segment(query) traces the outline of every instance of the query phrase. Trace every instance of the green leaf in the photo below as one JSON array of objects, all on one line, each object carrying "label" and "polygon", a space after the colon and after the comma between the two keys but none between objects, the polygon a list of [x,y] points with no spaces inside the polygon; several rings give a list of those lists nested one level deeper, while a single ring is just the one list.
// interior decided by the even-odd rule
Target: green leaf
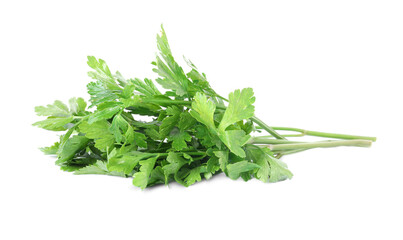
[{"label": "green leaf", "polygon": [[178,123],[181,111],[178,107],[174,106],[171,106],[166,109],[166,113],[172,116],[167,117],[163,119],[161,124],[159,128],[159,134],[163,137],[167,136],[171,131]]},{"label": "green leaf", "polygon": [[135,86],[132,82],[128,82],[130,83],[126,84],[122,91],[119,95],[120,96],[123,98],[127,99],[132,97],[133,95],[134,97],[134,92]]},{"label": "green leaf", "polygon": [[[134,95],[129,98],[125,99],[123,98],[119,100],[124,104],[122,105],[126,108],[131,107],[138,107],[138,106],[143,103],[141,103],[141,99],[139,95]],[[145,106],[144,104],[143,106]]]},{"label": "green leaf", "polygon": [[241,174],[241,173],[246,172],[260,168],[260,166],[254,163],[249,162],[245,160],[231,164],[228,164],[227,167],[228,177],[229,177],[234,180],[239,178]]},{"label": "green leaf", "polygon": [[116,101],[117,98],[118,100],[118,96],[111,90],[105,88],[101,82],[90,82],[87,86],[88,93],[91,95],[90,100],[92,104],[89,106],[92,107],[98,105],[105,102]]},{"label": "green leaf", "polygon": [[248,153],[250,154],[250,158],[254,161],[253,162],[260,166],[255,175],[257,179],[261,180],[263,182],[267,182],[269,177],[270,172],[269,157],[263,150],[258,147],[254,146],[252,147],[248,147]]},{"label": "green leaf", "polygon": [[61,151],[64,145],[71,136],[72,135],[76,128],[76,126],[75,126],[71,128],[66,132],[66,133],[60,136],[60,139],[59,146],[57,154],[59,154]]},{"label": "green leaf", "polygon": [[157,184],[164,183],[165,181],[165,177],[163,169],[162,170],[161,166],[156,166],[152,171],[150,175],[147,186],[152,186]]},{"label": "green leaf", "polygon": [[187,161],[181,157],[178,153],[173,152],[169,152],[168,155],[167,160],[169,164],[166,165],[162,167],[165,177],[165,181],[166,185],[168,183],[168,179],[170,175],[175,174],[179,171],[181,167],[187,163]]},{"label": "green leaf", "polygon": [[191,80],[192,78],[193,83],[201,89],[209,89],[210,87],[209,83],[208,82],[204,73],[202,74],[201,74],[193,63],[188,59],[187,60],[184,56],[184,59],[188,66],[192,68],[192,69],[187,75]]},{"label": "green leaf", "polygon": [[247,171],[249,172],[244,172],[240,174],[241,177],[245,182],[251,180],[253,176],[253,171]]},{"label": "green leaf", "polygon": [[126,144],[130,144],[134,143],[134,130],[132,126],[130,125],[129,125],[125,134],[125,142]]},{"label": "green leaf", "polygon": [[85,112],[86,107],[87,105],[83,98],[71,98],[69,101],[70,111],[72,114],[77,115],[79,113]]},{"label": "green leaf", "polygon": [[146,141],[147,137],[143,134],[139,132],[136,132],[135,130],[134,135],[134,140],[137,146],[144,148],[147,148],[147,143]]},{"label": "green leaf", "polygon": [[74,174],[78,175],[87,174],[96,174],[107,175],[116,176],[125,177],[125,174],[121,172],[110,171],[107,169],[107,165],[105,161],[102,161],[98,160],[93,164],[79,169],[74,172]]},{"label": "green leaf", "polygon": [[76,153],[80,151],[86,147],[89,141],[88,137],[76,135],[70,138],[69,138],[61,148],[58,155],[58,159],[56,162],[57,164],[61,164],[70,160],[74,157]]},{"label": "green leaf", "polygon": [[68,172],[73,172],[78,170],[84,167],[83,165],[61,165],[60,168],[60,170]]},{"label": "green leaf", "polygon": [[89,116],[88,123],[91,124],[98,121],[112,118],[115,114],[121,110],[121,106],[115,106],[111,108],[106,108],[102,110],[96,112]]},{"label": "green leaf", "polygon": [[97,105],[97,111],[101,111],[107,109],[109,109],[120,106],[121,108],[123,104],[120,102],[103,102],[105,103],[101,103]]},{"label": "green leaf", "polygon": [[169,106],[171,107],[167,107],[166,111],[166,115],[173,116],[180,115],[181,113],[181,109],[179,107],[175,106]]},{"label": "green leaf", "polygon": [[198,138],[202,145],[208,148],[220,144],[220,141],[217,136],[213,135],[210,133],[205,125],[199,125],[201,124],[197,125],[196,124],[195,131],[196,129],[195,136]]},{"label": "green leaf", "polygon": [[[192,68],[192,69],[188,74],[187,72],[187,77],[191,79],[193,83],[190,87],[195,88],[194,92],[204,92],[210,96],[211,97],[218,97],[223,98],[217,94],[210,86],[209,82],[207,81],[206,76],[204,73],[200,73],[199,71],[193,63],[188,59],[184,58],[184,59],[188,66]],[[212,100],[217,103],[220,102],[213,98]]]},{"label": "green leaf", "polygon": [[288,179],[292,179],[293,175],[289,169],[288,169],[286,164],[279,159],[275,158],[270,150],[266,149],[264,150],[267,154],[270,167],[269,182],[275,182],[282,181]]},{"label": "green leaf", "polygon": [[87,56],[88,60],[87,63],[91,68],[95,70],[95,72],[93,71],[88,72],[88,76],[89,76],[94,79],[98,80],[105,85],[108,89],[119,90],[121,89],[116,82],[114,78],[109,69],[109,68],[104,60],[100,59],[97,60],[96,58],[92,56]]},{"label": "green leaf", "polygon": [[115,115],[112,121],[112,123],[109,129],[111,133],[115,136],[115,140],[117,143],[121,143],[123,139],[123,137],[122,130],[125,134],[127,131],[129,126],[126,120],[119,114]]},{"label": "green leaf", "polygon": [[87,138],[94,139],[95,141],[95,147],[105,152],[108,147],[110,147],[109,148],[113,146],[115,141],[115,136],[109,131],[110,125],[107,120],[103,120],[90,124],[85,121],[80,124],[79,127],[80,132],[84,133]]},{"label": "green leaf", "polygon": [[245,132],[242,130],[227,130],[229,131],[224,131],[219,133],[219,136],[222,142],[235,154],[243,158],[246,156],[244,151],[242,148],[243,144],[244,145],[248,142],[251,137],[250,135],[245,135]]},{"label": "green leaf", "polygon": [[57,154],[59,147],[60,143],[59,142],[55,142],[52,146],[48,147],[44,147],[39,149],[45,154],[49,155],[53,155]]},{"label": "green leaf", "polygon": [[47,130],[56,131],[63,131],[67,130],[67,124],[72,122],[74,120],[72,116],[70,117],[48,117],[47,119],[40,121],[34,123],[33,126],[36,126]]},{"label": "green leaf", "polygon": [[125,108],[132,107],[136,107],[140,105],[142,100],[140,95],[135,95],[134,90],[137,87],[132,83],[134,82],[128,82],[130,83],[126,84],[123,90],[119,95],[121,97],[118,101],[122,102]]},{"label": "green leaf", "polygon": [[192,104],[192,109],[190,112],[191,116],[209,128],[209,130],[215,133],[216,132],[216,128],[214,122],[214,113],[216,108],[215,104],[211,101],[208,100],[205,94],[199,92],[195,94],[194,101]]},{"label": "green leaf", "polygon": [[242,121],[241,121],[237,123],[243,131],[245,131],[246,134],[250,134],[254,129],[254,126],[252,121],[249,120],[244,122]]},{"label": "green leaf", "polygon": [[215,173],[216,171],[220,170],[219,159],[217,157],[213,156],[207,161],[207,171],[211,173]]},{"label": "green leaf", "polygon": [[133,185],[139,187],[143,190],[146,188],[149,180],[150,175],[153,169],[158,156],[154,157],[153,157],[146,160],[143,160],[139,162],[141,166],[140,168],[140,172],[135,173],[133,176]]},{"label": "green leaf", "polygon": [[192,138],[187,132],[183,131],[181,131],[177,128],[175,128],[175,129],[171,131],[169,138],[172,142],[172,146],[175,150],[180,151],[183,149],[187,148],[187,143],[185,142],[189,142],[193,139]]},{"label": "green leaf", "polygon": [[186,186],[188,186],[192,185],[197,182],[201,181],[201,173],[205,173],[206,171],[206,167],[204,166],[198,166],[200,167],[193,168],[193,169],[189,171],[189,173],[185,179],[184,180],[185,184],[186,182]]},{"label": "green leaf", "polygon": [[178,81],[177,81],[175,76],[174,75],[163,62],[158,56],[157,58],[157,69],[153,69],[153,71],[159,74],[159,75],[164,78],[157,78],[156,81],[159,84],[164,88],[166,89],[170,89],[176,92],[177,95],[182,96],[186,94],[187,92],[187,88],[186,88]]},{"label": "green leaf", "polygon": [[178,125],[179,129],[183,130],[187,130],[193,127],[196,123],[196,122],[195,118],[192,117],[189,112],[182,112],[180,115],[180,119]]},{"label": "green leaf", "polygon": [[161,35],[157,35],[157,44],[161,58],[158,55],[156,59],[156,64],[157,68],[154,68],[153,71],[159,74],[162,78],[155,79],[163,88],[168,89],[175,91],[177,95],[182,96],[188,93],[188,86],[192,84],[187,78],[183,70],[175,61],[172,55],[165,32],[161,25]]},{"label": "green leaf", "polygon": [[219,165],[221,170],[224,171],[226,170],[226,167],[228,163],[228,159],[229,153],[228,151],[214,151],[215,156],[218,158]]},{"label": "green leaf", "polygon": [[147,79],[147,78],[143,81],[137,78],[133,79],[131,79],[130,82],[134,85],[134,89],[138,91],[140,93],[148,97],[153,97],[156,95],[162,95],[152,81],[153,80]]},{"label": "green leaf", "polygon": [[124,87],[127,83],[127,81],[122,75],[119,71],[115,71],[117,72],[115,73],[114,78],[116,78],[117,82],[121,85],[120,86]]},{"label": "green leaf", "polygon": [[53,104],[49,104],[46,106],[39,106],[35,107],[35,111],[38,116],[44,116],[63,117],[67,117],[71,116],[70,112],[67,106],[62,102],[58,100],[56,100]]},{"label": "green leaf", "polygon": [[253,97],[253,92],[252,88],[246,88],[241,91],[237,90],[229,94],[229,104],[220,123],[219,127],[219,131],[223,132],[228,126],[244,119],[252,118],[254,114],[254,106],[252,105],[255,101],[255,97]]},{"label": "green leaf", "polygon": [[145,132],[151,139],[156,140],[161,140],[165,137],[162,137],[158,131],[153,128],[149,128],[145,130]]},{"label": "green leaf", "polygon": [[[120,152],[114,155],[115,154],[109,154],[108,157],[107,169],[110,171],[122,172],[126,174],[131,174],[134,168],[139,162],[141,160],[149,157],[153,155],[153,154],[134,151],[130,151],[132,152]],[[116,152],[116,149],[112,150]]]},{"label": "green leaf", "polygon": [[206,172],[208,173],[204,173],[204,178],[207,180],[211,178],[213,176],[211,172]]}]

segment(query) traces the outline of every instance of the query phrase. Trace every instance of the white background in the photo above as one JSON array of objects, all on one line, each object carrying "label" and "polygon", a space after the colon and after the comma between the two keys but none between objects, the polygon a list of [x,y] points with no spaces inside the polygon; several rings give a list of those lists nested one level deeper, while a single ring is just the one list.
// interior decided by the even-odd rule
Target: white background
[{"label": "white background", "polygon": [[[401,1],[342,1],[197,1],[36,1],[0,1],[1,130],[1,169],[0,180],[2,196],[0,200],[1,239],[280,239],[403,239],[402,182],[402,145],[403,9]],[[45,156],[37,149],[57,141],[57,134],[32,127],[32,122],[42,119],[34,115],[34,106],[48,104],[57,99],[65,101],[74,96],[88,98],[85,87],[88,82],[86,56],[91,55],[105,59],[113,71],[119,70],[126,77],[154,77],[151,64],[157,51],[155,38],[163,22],[175,57],[182,64],[182,54],[189,58],[206,74],[213,88],[224,95],[237,88],[253,87],[256,97],[256,115],[272,125],[298,127],[314,130],[375,136],[379,138],[372,148],[352,148],[316,149],[283,158],[294,174],[294,179],[274,184],[265,184],[255,180],[247,182],[230,180],[221,175],[186,188],[173,184],[168,187],[162,186],[143,191],[133,187],[130,179],[94,175],[78,176],[58,170],[52,157]]]}]

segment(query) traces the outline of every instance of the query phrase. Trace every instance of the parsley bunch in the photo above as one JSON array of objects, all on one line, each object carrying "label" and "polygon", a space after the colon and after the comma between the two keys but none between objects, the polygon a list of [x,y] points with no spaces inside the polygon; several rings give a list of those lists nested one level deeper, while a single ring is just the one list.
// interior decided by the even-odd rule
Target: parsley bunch
[{"label": "parsley bunch", "polygon": [[[44,153],[57,155],[57,164],[65,171],[70,171],[76,174],[100,174],[125,177],[132,177],[134,185],[142,189],[158,184],[167,184],[172,181],[188,186],[222,172],[232,179],[242,178],[246,181],[256,178],[264,182],[275,182],[292,178],[292,174],[285,163],[280,160],[280,156],[318,147],[353,146],[368,147],[375,138],[340,134],[325,133],[294,128],[270,127],[254,115],[254,93],[250,87],[230,93],[227,99],[216,93],[210,86],[205,74],[200,72],[190,60],[186,61],[191,70],[186,74],[174,59],[163,28],[157,38],[158,53],[153,70],[159,77],[154,80],[166,90],[163,94],[150,79],[126,79],[118,72],[112,74],[105,62],[92,56],[88,57],[88,65],[94,70],[87,73],[94,81],[87,85],[90,101],[90,106],[81,98],[70,98],[68,106],[57,100],[53,104],[35,107],[36,115],[48,117],[32,125],[48,130],[64,132],[59,141],[50,146],[41,149]],[[313,142],[289,141],[284,137],[299,137],[305,135],[344,139]],[[294,131],[300,134],[280,135],[276,130]],[[268,132],[268,136],[252,136],[251,133]],[[143,121],[145,115],[151,120]]]}]

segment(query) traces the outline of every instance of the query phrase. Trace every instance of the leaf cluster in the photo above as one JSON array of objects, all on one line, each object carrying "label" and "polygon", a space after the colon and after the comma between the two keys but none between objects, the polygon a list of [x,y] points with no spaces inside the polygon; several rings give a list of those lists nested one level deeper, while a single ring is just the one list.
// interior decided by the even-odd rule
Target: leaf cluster
[{"label": "leaf cluster", "polygon": [[231,179],[243,178],[246,182],[254,177],[264,182],[276,182],[292,177],[292,173],[288,170],[286,165],[268,148],[252,144],[251,135],[257,129],[251,119],[254,115],[254,93],[250,87],[230,93],[227,99],[217,94],[211,87],[204,73],[200,72],[190,60],[185,60],[190,70],[186,73],[173,56],[163,27],[157,38],[157,45],[159,52],[153,65],[153,71],[159,75],[155,80],[165,91],[161,91],[151,79],[125,78],[118,72],[112,73],[104,60],[89,56],[87,63],[92,70],[87,74],[94,80],[87,85],[89,97],[89,105],[81,98],[72,98],[67,105],[57,100],[51,105],[35,107],[36,115],[48,117],[32,125],[48,130],[62,132],[59,141],[50,146],[40,149],[46,154],[53,154],[57,156],[56,164],[63,170],[81,174],[99,174],[126,177],[131,177],[134,185],[142,189],[158,184],[167,184],[174,181],[184,186],[189,186],[204,179],[209,179],[216,174],[223,173]]}]

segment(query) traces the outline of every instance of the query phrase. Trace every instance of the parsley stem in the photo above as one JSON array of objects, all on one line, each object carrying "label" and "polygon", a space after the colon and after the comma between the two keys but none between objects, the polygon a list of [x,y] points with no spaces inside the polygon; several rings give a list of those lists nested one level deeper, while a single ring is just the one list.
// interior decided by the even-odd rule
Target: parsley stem
[{"label": "parsley stem", "polygon": [[316,148],[325,148],[343,146],[347,146],[366,147],[370,147],[372,143],[372,141],[368,140],[356,139],[354,140],[347,140],[325,141],[321,142],[303,143],[298,143],[284,144],[272,145],[274,144],[267,145],[269,149],[274,150],[284,150],[299,149],[303,148],[307,149]]},{"label": "parsley stem", "polygon": [[[304,134],[281,134],[281,136],[286,137],[301,137],[306,135]],[[271,135],[267,135],[263,136],[260,136],[258,137],[264,139],[269,138],[273,138],[273,136]],[[257,129],[260,129],[260,127],[257,127]]]},{"label": "parsley stem", "polygon": [[[189,155],[195,155],[202,156],[207,154],[204,152],[182,152],[182,154],[185,153]],[[159,155],[161,157],[169,156],[168,155],[168,153],[154,153],[152,154]]]},{"label": "parsley stem", "polygon": [[286,155],[292,154],[300,152],[307,150],[309,149],[303,148],[300,149],[284,150],[274,151],[274,153],[279,155],[279,157]]},{"label": "parsley stem", "polygon": [[323,132],[306,130],[298,128],[286,127],[273,127],[271,128],[275,130],[279,130],[290,131],[299,132],[303,135],[315,136],[322,137],[332,138],[343,139],[356,139],[369,140],[374,142],[376,141],[376,137],[361,136],[355,135],[340,134]]},{"label": "parsley stem", "polygon": [[266,124],[258,118],[255,116],[251,118],[252,121],[258,125],[263,129],[265,130],[273,136],[278,139],[285,139],[282,135],[278,134],[275,130]]},{"label": "parsley stem", "polygon": [[148,98],[144,98],[142,101],[145,103],[153,103],[158,104],[163,106],[164,105],[185,105],[190,106],[192,102],[184,100],[179,100],[157,99],[153,98],[149,99]]},{"label": "parsley stem", "polygon": [[248,144],[284,144],[297,143],[301,143],[303,142],[295,141],[291,141],[284,139],[268,139],[265,137],[253,137],[249,140]]}]

